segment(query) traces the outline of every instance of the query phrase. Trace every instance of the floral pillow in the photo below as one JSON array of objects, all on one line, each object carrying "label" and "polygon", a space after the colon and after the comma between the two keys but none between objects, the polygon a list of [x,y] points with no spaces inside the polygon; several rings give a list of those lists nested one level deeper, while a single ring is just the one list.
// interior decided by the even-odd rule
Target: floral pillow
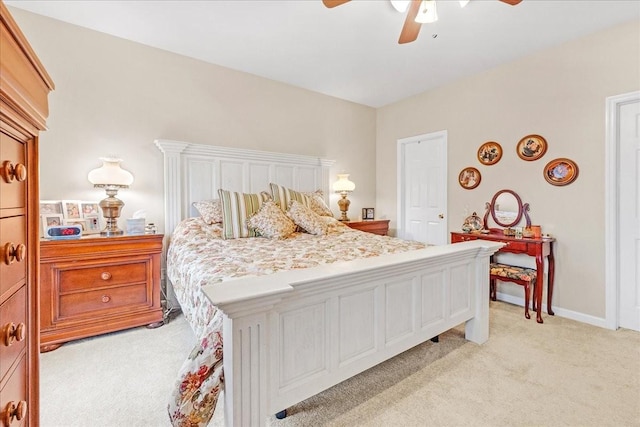
[{"label": "floral pillow", "polygon": [[307,193],[303,193],[308,197],[309,201],[309,206],[317,215],[323,216],[334,217],[333,213],[330,209],[325,202],[322,190],[316,190],[318,191]]},{"label": "floral pillow", "polygon": [[290,206],[287,212],[287,216],[292,219],[294,223],[310,234],[319,235],[327,234],[328,228],[327,223],[323,221],[319,215],[318,215],[310,208],[295,200],[290,203]]},{"label": "floral pillow", "polygon": [[197,201],[192,204],[196,209],[203,219],[205,223],[210,224],[223,223],[222,207],[220,199],[213,199],[211,200]]},{"label": "floral pillow", "polygon": [[296,226],[273,201],[267,201],[262,206],[257,213],[250,217],[247,222],[248,226],[253,228],[263,237],[275,239],[283,239],[295,232]]}]

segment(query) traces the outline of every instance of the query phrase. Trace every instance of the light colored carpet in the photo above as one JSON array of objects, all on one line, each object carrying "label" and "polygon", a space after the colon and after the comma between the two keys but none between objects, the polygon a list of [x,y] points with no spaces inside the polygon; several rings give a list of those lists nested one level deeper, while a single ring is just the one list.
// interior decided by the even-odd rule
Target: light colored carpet
[{"label": "light colored carpet", "polygon": [[[627,330],[612,331],[545,314],[543,326],[524,318],[522,308],[499,302],[491,302],[491,339],[481,346],[465,341],[462,327],[443,334],[439,343],[428,342],[289,409],[289,416],[283,420],[270,419],[272,427],[321,426],[640,426],[640,333]],[[163,327],[153,330],[140,328],[69,343],[41,357],[41,425],[45,427],[106,426],[167,427],[166,404],[178,370],[195,340],[183,317],[179,316]],[[221,402],[212,422],[214,427],[223,426]]]}]

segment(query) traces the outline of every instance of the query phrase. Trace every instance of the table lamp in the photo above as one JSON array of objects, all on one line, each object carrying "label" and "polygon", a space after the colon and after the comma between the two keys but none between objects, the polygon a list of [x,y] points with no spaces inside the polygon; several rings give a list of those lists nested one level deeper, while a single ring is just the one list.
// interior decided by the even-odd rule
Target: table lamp
[{"label": "table lamp", "polygon": [[348,193],[352,192],[355,188],[355,184],[348,179],[349,174],[338,174],[338,180],[333,184],[333,188],[334,192],[338,193],[342,196],[338,201],[339,208],[341,212],[341,217],[338,219],[341,221],[349,221],[347,214],[350,202],[347,198]]},{"label": "table lamp", "polygon": [[103,215],[106,221],[106,228],[100,232],[102,236],[114,236],[123,234],[123,230],[119,229],[117,223],[122,208],[124,204],[121,200],[115,197],[119,189],[123,188],[127,188],[132,184],[134,179],[132,174],[120,167],[121,159],[113,158],[101,158],[102,166],[89,172],[88,177],[89,182],[93,184],[95,188],[104,188],[108,197],[100,201],[99,205],[103,211]]}]

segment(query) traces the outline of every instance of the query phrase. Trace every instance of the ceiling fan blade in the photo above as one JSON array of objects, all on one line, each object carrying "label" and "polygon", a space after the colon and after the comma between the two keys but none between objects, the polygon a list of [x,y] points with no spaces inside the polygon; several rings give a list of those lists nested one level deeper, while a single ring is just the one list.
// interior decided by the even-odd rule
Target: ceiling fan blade
[{"label": "ceiling fan blade", "polygon": [[421,26],[421,24],[415,21],[415,19],[419,11],[421,0],[413,0],[407,13],[404,25],[398,41],[399,44],[403,44],[415,41],[417,39]]},{"label": "ceiling fan blade", "polygon": [[343,4],[348,2],[351,0],[322,0],[324,5],[328,8],[332,8]]},{"label": "ceiling fan blade", "polygon": [[514,6],[520,3],[523,0],[499,0],[510,5],[512,5]]}]

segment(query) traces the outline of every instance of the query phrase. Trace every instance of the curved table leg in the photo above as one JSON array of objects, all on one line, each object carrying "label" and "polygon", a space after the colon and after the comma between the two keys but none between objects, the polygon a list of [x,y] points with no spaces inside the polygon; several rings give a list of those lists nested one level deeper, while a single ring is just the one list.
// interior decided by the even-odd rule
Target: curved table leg
[{"label": "curved table leg", "polygon": [[554,284],[554,266],[553,243],[549,243],[550,251],[548,257],[548,278],[547,301],[547,311],[549,315],[554,315],[552,308],[552,299]]},{"label": "curved table leg", "polygon": [[536,314],[536,319],[537,323],[544,323],[541,314],[541,307],[543,284],[543,274],[544,270],[542,253],[536,256],[536,267],[537,273],[535,289],[534,296],[534,303]]}]

